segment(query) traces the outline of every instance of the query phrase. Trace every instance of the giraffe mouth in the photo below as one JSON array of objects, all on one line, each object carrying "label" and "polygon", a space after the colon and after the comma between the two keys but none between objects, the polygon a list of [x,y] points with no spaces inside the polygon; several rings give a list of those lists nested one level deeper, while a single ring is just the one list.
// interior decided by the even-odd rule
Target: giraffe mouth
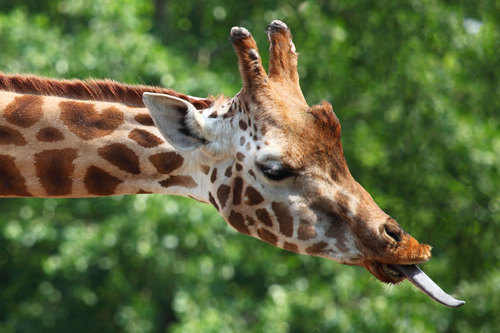
[{"label": "giraffe mouth", "polygon": [[406,279],[428,296],[439,303],[449,307],[459,307],[466,303],[465,302],[457,299],[443,291],[439,286],[416,265],[394,265],[376,262],[371,262],[366,267],[370,272],[380,280],[387,283],[392,283],[394,284],[399,283]]}]

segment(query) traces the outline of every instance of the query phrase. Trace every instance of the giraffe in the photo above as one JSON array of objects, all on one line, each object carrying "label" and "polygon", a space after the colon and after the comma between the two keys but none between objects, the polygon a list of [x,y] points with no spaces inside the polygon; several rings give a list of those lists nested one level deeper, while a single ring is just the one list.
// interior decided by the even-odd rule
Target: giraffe
[{"label": "giraffe", "polygon": [[69,81],[45,79],[31,76],[0,75],[0,197],[85,197],[148,193],[157,193],[186,196],[213,205],[230,226],[242,233],[295,253],[323,257],[345,264],[361,266],[385,283],[398,283],[407,279],[436,301],[451,307],[458,307],[465,303],[445,293],[415,265],[431,259],[430,246],[420,243],[401,228],[396,221],[381,210],[362,186],[353,179],[346,164],[341,143],[341,127],[331,105],[326,102],[310,107],[302,94],[297,71],[298,56],[288,26],[276,19],[270,23],[266,31],[270,46],[269,74],[264,70],[255,40],[246,28],[232,27],[229,37],[236,52],[243,84],[241,90],[232,98],[225,97],[202,99],[155,87],[123,85],[112,81]]}]

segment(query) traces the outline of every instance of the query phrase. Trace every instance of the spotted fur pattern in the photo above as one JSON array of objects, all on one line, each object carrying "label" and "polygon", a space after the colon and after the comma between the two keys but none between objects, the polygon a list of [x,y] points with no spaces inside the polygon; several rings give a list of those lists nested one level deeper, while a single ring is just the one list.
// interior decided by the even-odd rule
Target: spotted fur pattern
[{"label": "spotted fur pattern", "polygon": [[199,183],[190,175],[179,172],[186,158],[165,142],[153,123],[146,109],[126,106],[122,104],[94,101],[80,101],[51,96],[24,95],[5,91],[0,91],[0,172],[0,196],[5,197],[32,196],[37,197],[81,197],[150,192],[168,193],[167,188],[178,187],[194,188]]}]

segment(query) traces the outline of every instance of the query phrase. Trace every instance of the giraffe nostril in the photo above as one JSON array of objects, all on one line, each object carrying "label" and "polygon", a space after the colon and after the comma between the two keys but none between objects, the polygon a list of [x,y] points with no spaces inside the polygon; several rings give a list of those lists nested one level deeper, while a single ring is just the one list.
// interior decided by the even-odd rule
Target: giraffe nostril
[{"label": "giraffe nostril", "polygon": [[384,226],[384,230],[386,234],[394,240],[394,241],[399,242],[402,240],[401,233],[401,231],[397,228],[391,225],[387,224]]}]

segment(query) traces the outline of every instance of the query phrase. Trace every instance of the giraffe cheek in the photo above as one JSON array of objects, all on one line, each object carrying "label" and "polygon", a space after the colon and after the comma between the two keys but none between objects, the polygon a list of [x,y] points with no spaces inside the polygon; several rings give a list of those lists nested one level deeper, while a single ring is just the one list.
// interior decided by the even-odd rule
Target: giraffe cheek
[{"label": "giraffe cheek", "polygon": [[285,204],[277,202],[272,202],[272,208],[275,215],[278,221],[280,233],[287,237],[292,237],[293,233],[293,217],[290,212],[288,208]]},{"label": "giraffe cheek", "polygon": [[268,227],[273,227],[273,223],[271,217],[269,213],[265,208],[261,208],[256,210],[256,215],[259,221],[265,225],[270,226]]},{"label": "giraffe cheek", "polygon": [[217,198],[219,202],[221,210],[224,209],[230,193],[230,187],[227,185],[223,184],[219,186],[216,192]]},{"label": "giraffe cheek", "polygon": [[249,231],[247,224],[246,226],[245,220],[242,214],[233,210],[231,210],[230,214],[227,219],[228,223],[234,228],[241,233],[245,234],[250,235],[250,229]]},{"label": "giraffe cheek", "polygon": [[304,220],[302,220],[298,228],[298,239],[301,240],[308,240],[316,237],[317,236],[317,232],[313,224],[308,221]]},{"label": "giraffe cheek", "polygon": [[275,246],[276,246],[278,241],[278,237],[275,234],[268,230],[263,228],[258,228],[257,230],[257,234],[260,239],[266,242]]},{"label": "giraffe cheek", "polygon": [[299,250],[298,246],[296,244],[288,242],[284,242],[283,247],[286,250],[296,253],[300,253]]},{"label": "giraffe cheek", "polygon": [[209,192],[209,201],[215,208],[219,213],[220,211],[220,209],[218,204],[216,200],[212,194],[213,193]]},{"label": "giraffe cheek", "polygon": [[260,204],[264,200],[262,195],[255,188],[251,186],[248,186],[245,191],[245,204],[251,206]]},{"label": "giraffe cheek", "polygon": [[233,202],[232,200],[233,205],[240,205],[242,200],[242,196],[243,186],[244,185],[243,180],[242,178],[238,176],[239,177],[235,177],[233,185]]}]

